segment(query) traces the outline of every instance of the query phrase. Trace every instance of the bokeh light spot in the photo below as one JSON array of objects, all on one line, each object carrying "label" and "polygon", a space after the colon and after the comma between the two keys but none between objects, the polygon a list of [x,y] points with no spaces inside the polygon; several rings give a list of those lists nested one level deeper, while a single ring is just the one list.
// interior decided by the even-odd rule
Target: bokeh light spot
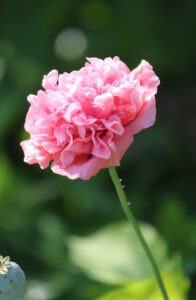
[{"label": "bokeh light spot", "polygon": [[28,290],[27,295],[29,300],[46,300],[50,299],[48,290],[43,286],[40,284],[41,285],[37,285],[32,287]]},{"label": "bokeh light spot", "polygon": [[69,28],[65,30],[61,32],[60,32],[55,41],[55,49],[56,55],[60,58],[64,60],[73,60],[78,58],[83,55],[86,50],[88,42],[87,43],[87,38],[84,32],[79,29],[75,28]]}]

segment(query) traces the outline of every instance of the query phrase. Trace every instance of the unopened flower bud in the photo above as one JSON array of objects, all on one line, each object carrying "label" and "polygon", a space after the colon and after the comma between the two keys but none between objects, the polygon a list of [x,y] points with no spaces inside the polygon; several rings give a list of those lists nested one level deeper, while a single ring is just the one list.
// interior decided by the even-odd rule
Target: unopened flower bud
[{"label": "unopened flower bud", "polygon": [[19,265],[14,262],[10,261],[10,259],[8,256],[4,258],[0,255],[0,300],[18,300],[22,299],[25,293],[26,287],[26,281],[24,273],[22,270],[19,266]]}]

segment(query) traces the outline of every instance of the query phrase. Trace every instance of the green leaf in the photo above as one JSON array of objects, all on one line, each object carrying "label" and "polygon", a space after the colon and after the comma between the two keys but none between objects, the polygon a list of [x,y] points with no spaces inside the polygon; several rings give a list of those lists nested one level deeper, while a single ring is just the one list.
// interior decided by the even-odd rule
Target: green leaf
[{"label": "green leaf", "polygon": [[[72,236],[68,242],[70,256],[71,260],[91,278],[104,283],[115,284],[130,282],[130,280],[135,280],[147,278],[153,276],[152,269],[147,257],[142,248],[132,227],[126,222],[121,222],[119,223],[111,224],[86,237],[80,237]],[[145,224],[141,224],[141,228],[146,240],[152,251],[160,268],[163,269],[168,265],[167,252],[167,245],[152,226]]]},{"label": "green leaf", "polygon": [[[154,278],[149,279],[135,282],[132,282],[120,288],[114,289],[108,292],[100,297],[96,298],[96,300],[128,300],[132,299],[137,300],[161,300],[164,298],[161,294],[158,286]],[[186,293],[189,286],[189,281],[182,275],[180,271],[170,272],[164,274],[163,277],[164,282],[167,289],[168,293],[170,299],[181,300],[186,300]]]}]

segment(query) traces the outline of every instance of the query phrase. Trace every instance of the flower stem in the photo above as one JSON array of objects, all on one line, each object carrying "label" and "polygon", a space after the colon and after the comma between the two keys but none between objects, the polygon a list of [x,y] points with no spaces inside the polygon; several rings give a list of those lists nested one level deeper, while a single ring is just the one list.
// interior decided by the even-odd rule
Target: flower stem
[{"label": "flower stem", "polygon": [[160,273],[159,269],[155,260],[151,252],[149,247],[144,238],[137,222],[134,216],[130,207],[130,203],[127,200],[125,193],[121,184],[116,170],[115,167],[110,167],[109,170],[110,175],[114,185],[120,201],[124,212],[126,216],[131,223],[142,246],[150,262],[158,284],[164,300],[169,300],[169,298],[162,279]]}]

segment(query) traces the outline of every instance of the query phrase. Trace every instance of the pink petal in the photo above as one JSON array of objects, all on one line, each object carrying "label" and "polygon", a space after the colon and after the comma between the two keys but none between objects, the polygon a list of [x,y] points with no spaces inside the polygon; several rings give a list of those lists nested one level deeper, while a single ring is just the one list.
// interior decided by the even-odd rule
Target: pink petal
[{"label": "pink petal", "polygon": [[24,161],[28,163],[29,164],[33,164],[38,163],[42,169],[47,168],[51,159],[51,155],[42,149],[37,148],[30,140],[26,140],[28,141],[21,142],[21,144],[20,144],[25,154]]},{"label": "pink petal", "polygon": [[122,126],[120,118],[116,115],[112,115],[114,116],[111,116],[107,119],[105,120],[104,118],[102,121],[106,128],[110,131],[118,135],[122,135],[124,131],[124,127]]},{"label": "pink petal", "polygon": [[56,86],[58,78],[58,72],[57,70],[53,70],[51,71],[46,75],[44,77],[42,83],[43,88],[52,90],[56,90]]},{"label": "pink petal", "polygon": [[113,95],[112,97],[111,93],[106,93],[96,96],[93,102],[93,106],[97,109],[97,116],[103,118],[107,117],[110,114],[114,104],[113,101]]},{"label": "pink petal", "polygon": [[139,112],[136,118],[131,122],[129,126],[132,132],[132,134],[136,134],[141,131],[141,130],[149,127],[153,125],[155,121],[156,115],[155,98],[153,97],[152,96],[151,101],[146,102],[142,108]]},{"label": "pink petal", "polygon": [[111,155],[111,151],[106,143],[103,139],[99,137],[99,134],[93,134],[92,137],[93,146],[91,154],[95,156],[104,159],[108,159]]}]

